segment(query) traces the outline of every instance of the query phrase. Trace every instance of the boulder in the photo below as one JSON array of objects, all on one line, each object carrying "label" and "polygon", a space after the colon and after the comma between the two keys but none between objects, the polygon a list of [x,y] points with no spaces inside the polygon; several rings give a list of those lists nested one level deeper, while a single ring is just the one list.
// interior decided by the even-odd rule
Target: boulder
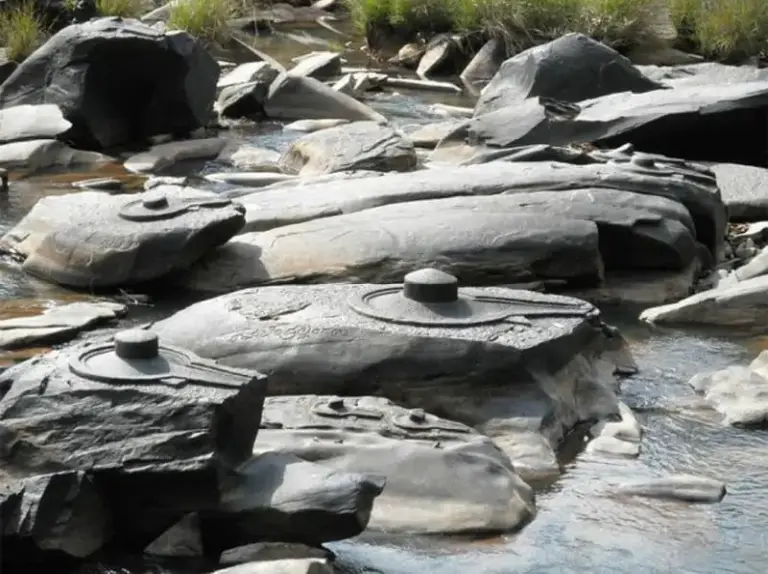
[{"label": "boulder", "polygon": [[[724,206],[713,174],[707,170],[678,160],[634,153],[624,148],[593,154],[585,158],[571,154],[572,161],[527,161],[525,156],[514,162],[494,162],[478,165],[418,171],[406,174],[389,174],[365,179],[364,184],[356,179],[345,181],[334,180],[323,183],[309,181],[296,186],[288,182],[251,195],[240,196],[239,200],[246,208],[246,224],[242,232],[267,230],[278,226],[342,214],[348,214],[395,203],[460,196],[480,196],[580,189],[609,189],[661,197],[681,203],[689,212],[693,220],[697,240],[708,247],[715,259],[721,251],[727,220]],[[681,220],[682,213],[678,208],[675,218]]]},{"label": "boulder", "polygon": [[768,220],[768,169],[764,168],[737,164],[721,163],[708,166],[716,176],[723,200],[728,209],[729,220],[736,222],[754,222]]},{"label": "boulder", "polygon": [[768,421],[768,352],[764,351],[748,366],[729,366],[722,370],[695,375],[689,382],[696,391],[703,394],[706,401],[724,417],[724,424],[743,427],[764,427]]},{"label": "boulder", "polygon": [[66,27],[57,33],[22,63],[0,87],[0,108],[28,104],[57,104],[72,126],[67,139],[77,147],[100,149],[141,142],[153,134],[183,134],[207,124],[219,74],[218,64],[197,41],[184,32],[166,32],[131,19],[108,17]]},{"label": "boulder", "polygon": [[274,449],[347,472],[359,472],[386,476],[387,486],[374,507],[368,529],[392,533],[451,534],[486,534],[517,530],[533,517],[535,510],[532,490],[517,474],[508,457],[487,437],[465,425],[437,417],[419,409],[407,410],[383,398],[303,395],[286,397],[271,397],[266,401],[257,451]]},{"label": "boulder", "polygon": [[271,83],[280,74],[274,68],[269,67],[264,69],[262,74],[253,80],[248,82],[225,86],[220,93],[215,106],[223,118],[248,118],[254,120],[259,120],[265,117],[264,105]]},{"label": "boulder", "polygon": [[44,104],[40,105],[22,105],[9,107],[0,110],[0,145],[13,142],[30,140],[53,139],[69,130],[72,124],[64,118],[62,113],[58,106],[51,104]]},{"label": "boulder", "polygon": [[241,64],[228,72],[217,81],[217,88],[221,90],[228,87],[254,82],[260,82],[268,88],[269,84],[281,73],[273,67],[268,62],[260,61],[254,61]]},{"label": "boulder", "polygon": [[313,78],[284,73],[272,82],[263,105],[264,111],[269,118],[280,120],[319,119],[347,119],[353,121],[373,121],[386,124],[386,118],[368,106],[347,95],[341,93]]},{"label": "boulder", "polygon": [[280,227],[264,232],[255,232],[239,235],[204,258],[187,273],[178,276],[179,284],[194,291],[222,292],[271,283],[356,281],[384,283],[399,280],[403,270],[422,265],[440,265],[449,271],[457,272],[464,282],[486,284],[512,283],[544,279],[553,279],[584,284],[596,284],[602,276],[603,268],[598,247],[598,231],[594,222],[534,213],[517,213],[513,210],[500,211],[494,198],[464,197],[401,203]]},{"label": "boulder", "polygon": [[0,349],[11,349],[28,346],[42,345],[65,342],[73,338],[81,331],[124,315],[127,311],[126,305],[107,301],[86,302],[72,303],[54,307],[40,314],[6,318],[0,320]]},{"label": "boulder", "polygon": [[283,154],[280,161],[281,171],[289,174],[310,175],[356,170],[389,171],[405,172],[415,169],[417,160],[413,144],[388,126],[369,121],[360,121],[320,130],[304,136],[293,142]]},{"label": "boulder", "polygon": [[62,141],[51,139],[37,139],[12,142],[0,145],[0,167],[5,169],[22,170],[28,173],[54,168],[72,168],[79,166],[86,168],[86,171],[93,166],[114,161],[112,158],[97,152],[74,149]]},{"label": "boulder", "polygon": [[228,153],[224,152],[220,155],[219,159],[230,163],[239,170],[254,172],[279,172],[279,168],[278,164],[281,154],[271,149],[263,148],[247,145],[242,146]]},{"label": "boulder", "polygon": [[421,78],[425,79],[431,76],[440,75],[457,75],[467,63],[467,50],[463,49],[460,36],[451,34],[437,34],[427,43],[415,73]]},{"label": "boulder", "polygon": [[[594,306],[576,299],[503,288],[456,289],[455,277],[431,269],[408,274],[405,285],[345,284],[265,287],[237,292],[198,303],[150,327],[163,338],[228,364],[244,366],[256,364],[270,375],[270,395],[311,394],[361,396],[385,396],[406,407],[419,408],[474,427],[492,437],[505,450],[523,476],[551,474],[558,466],[552,449],[577,420],[601,419],[618,413],[611,376],[623,344],[615,332],[604,327]],[[429,298],[443,303],[428,303]]]},{"label": "boulder", "polygon": [[631,142],[641,151],[700,161],[745,163],[764,166],[768,141],[768,133],[764,128],[768,119],[768,81],[718,85],[690,85],[641,93],[614,93],[575,104],[543,97],[532,98],[474,117],[468,128],[468,144],[507,147],[536,144],[565,145],[577,143],[591,143],[609,147]]},{"label": "boulder", "polygon": [[329,80],[333,78],[341,75],[341,54],[334,52],[323,51],[321,52],[314,52],[301,56],[290,71],[290,74],[311,77],[321,81]]},{"label": "boulder", "polygon": [[[85,473],[102,505],[91,502],[77,515],[64,505],[76,503],[74,485],[57,499],[45,497],[52,505],[41,518],[42,527],[73,525],[65,533],[80,534],[66,545],[63,536],[50,543],[65,553],[80,557],[91,554],[111,539],[127,553],[162,547],[161,542],[198,527],[205,554],[219,553],[226,548],[270,539],[289,540],[314,544],[355,535],[365,527],[374,499],[383,489],[383,478],[342,472],[278,452],[253,457],[252,450],[260,423],[267,379],[257,371],[226,367],[179,348],[159,343],[156,335],[144,329],[120,332],[111,340],[106,339],[54,351],[10,368],[1,375],[0,388],[10,387],[0,402],[0,435],[11,448],[0,449],[2,490],[19,493],[17,481],[44,480],[53,473]],[[27,532],[5,527],[2,540],[4,553],[23,548]],[[25,518],[24,527],[34,522],[16,496],[16,514]],[[32,540],[38,548],[45,548],[46,537]],[[185,551],[194,550],[198,542],[192,539]],[[99,509],[106,515],[106,521],[94,513]],[[196,512],[198,524],[187,523]],[[96,539],[91,530],[98,529],[102,538]]]},{"label": "boulder", "polygon": [[621,494],[698,503],[711,503],[720,502],[727,493],[725,483],[709,478],[690,475],[674,475],[667,477],[661,477],[645,481],[621,485],[617,491]]},{"label": "boulder", "polygon": [[148,150],[131,156],[124,163],[124,167],[129,171],[137,173],[155,172],[170,168],[180,162],[194,160],[204,160],[215,159],[222,151],[226,144],[226,139],[214,137],[210,138],[193,139],[163,143],[153,146]]},{"label": "boulder", "polygon": [[0,240],[0,248],[13,252],[24,258],[23,269],[31,274],[67,286],[86,288],[124,285],[155,280],[186,268],[208,251],[225,242],[239,230],[245,220],[241,206],[207,192],[192,192],[180,186],[161,186],[143,194],[119,195],[90,191],[42,198],[19,223]]},{"label": "boulder", "polygon": [[483,46],[466,66],[460,75],[463,84],[467,87],[470,92],[479,94],[493,78],[497,73],[504,62],[506,55],[506,44],[504,40],[495,36],[485,44]]},{"label": "boulder", "polygon": [[475,116],[517,105],[529,98],[540,97],[551,98],[568,102],[578,102],[610,94],[625,92],[643,93],[663,89],[662,85],[646,77],[627,59],[611,48],[583,34],[569,33],[551,42],[528,49],[506,60],[491,81],[484,89],[475,107]]}]

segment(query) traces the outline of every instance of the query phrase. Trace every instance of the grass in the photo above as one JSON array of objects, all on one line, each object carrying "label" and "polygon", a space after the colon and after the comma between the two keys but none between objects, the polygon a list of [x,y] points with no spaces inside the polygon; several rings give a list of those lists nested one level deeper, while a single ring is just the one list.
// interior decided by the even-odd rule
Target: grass
[{"label": "grass", "polygon": [[147,2],[144,0],[95,0],[96,11],[102,16],[117,16],[125,18],[134,18],[139,16],[147,11]]},{"label": "grass", "polygon": [[13,8],[0,12],[0,43],[5,46],[8,59],[18,62],[22,61],[41,45],[44,38],[43,24],[36,12],[33,0],[25,0]]},{"label": "grass", "polygon": [[407,41],[441,32],[481,31],[504,35],[515,50],[553,39],[567,32],[582,32],[617,48],[628,47],[653,39],[659,13],[667,9],[680,37],[695,50],[708,57],[719,59],[768,54],[768,0],[347,0],[351,15],[360,30],[369,35],[373,32],[386,30]]},{"label": "grass", "polygon": [[235,0],[177,0],[171,7],[167,26],[171,29],[184,30],[201,39],[211,41],[219,41],[225,39],[228,32],[228,21],[237,15],[239,7]]}]

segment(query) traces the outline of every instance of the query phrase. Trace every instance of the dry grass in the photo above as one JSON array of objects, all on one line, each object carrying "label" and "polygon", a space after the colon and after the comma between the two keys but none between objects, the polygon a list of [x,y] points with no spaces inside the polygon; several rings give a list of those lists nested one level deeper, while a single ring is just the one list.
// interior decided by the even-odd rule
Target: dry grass
[{"label": "dry grass", "polygon": [[144,0],[96,0],[95,4],[98,12],[101,16],[116,16],[128,18],[138,17],[147,11],[148,7],[148,3]]},{"label": "dry grass", "polygon": [[19,62],[24,59],[40,46],[44,39],[43,25],[35,10],[34,0],[25,0],[24,2],[10,9],[0,12],[0,42],[5,46],[8,59]]},{"label": "dry grass", "polygon": [[184,30],[196,37],[210,41],[218,41],[223,40],[228,32],[228,21],[237,15],[239,6],[235,0],[178,0],[171,7],[168,23],[168,27],[172,29]]},{"label": "dry grass", "polygon": [[672,21],[686,38],[704,55],[719,58],[754,55],[768,52],[768,0],[346,0],[354,21],[362,31],[392,26],[404,37],[414,37],[420,32],[427,37],[434,32],[480,30],[501,32],[520,48],[550,40],[568,32],[582,32],[615,47],[637,45],[653,35],[653,23],[660,9],[669,8]]}]

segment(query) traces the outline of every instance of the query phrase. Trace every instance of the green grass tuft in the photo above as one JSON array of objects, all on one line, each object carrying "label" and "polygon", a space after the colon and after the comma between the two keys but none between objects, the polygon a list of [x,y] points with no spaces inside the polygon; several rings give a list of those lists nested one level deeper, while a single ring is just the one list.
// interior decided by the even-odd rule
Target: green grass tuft
[{"label": "green grass tuft", "polygon": [[236,16],[238,6],[235,0],[179,0],[171,7],[167,26],[171,29],[183,30],[198,38],[210,41],[217,41],[224,40],[228,32],[228,21]]},{"label": "green grass tuft", "polygon": [[[568,32],[581,32],[615,47],[634,46],[654,36],[650,27],[659,8],[659,0],[347,0],[352,18],[360,31],[367,33],[378,30],[395,31],[399,37],[411,40],[419,34],[428,37],[434,33],[451,31],[458,32],[481,30],[503,34],[515,49],[519,49],[550,40]],[[724,58],[768,54],[768,0],[666,0],[673,22],[682,36],[706,56]]]},{"label": "green grass tuft", "polygon": [[43,24],[36,12],[33,0],[27,0],[0,13],[0,42],[5,46],[8,59],[19,62],[26,58],[40,46],[44,38]]},{"label": "green grass tuft", "polygon": [[117,16],[125,18],[132,18],[140,16],[147,11],[148,7],[146,0],[96,0],[95,3],[98,14],[102,16]]}]

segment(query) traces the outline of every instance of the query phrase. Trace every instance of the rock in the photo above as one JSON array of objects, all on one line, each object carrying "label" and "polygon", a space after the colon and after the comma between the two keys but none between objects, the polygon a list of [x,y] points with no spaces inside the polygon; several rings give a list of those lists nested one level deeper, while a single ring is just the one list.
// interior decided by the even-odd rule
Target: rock
[{"label": "rock", "polygon": [[[416,74],[421,78],[425,79],[429,76],[436,75],[453,75],[459,73],[462,66],[466,64],[466,58],[461,47],[458,36],[447,34],[440,34],[431,39],[427,44],[417,67]],[[462,62],[457,62],[457,60],[465,60]]]},{"label": "rock", "polygon": [[[589,160],[595,163],[583,165],[577,158],[573,163],[543,161],[497,162],[472,166],[425,170],[406,174],[388,174],[366,180],[364,186],[357,180],[337,181],[261,191],[258,195],[245,196],[239,199],[246,208],[247,223],[243,231],[262,231],[282,225],[342,214],[349,214],[388,204],[420,200],[472,195],[480,196],[578,189],[611,189],[662,197],[679,202],[689,211],[693,221],[697,240],[707,246],[715,259],[721,251],[726,227],[726,213],[712,173],[681,161],[665,158],[648,160],[646,156],[614,150]],[[664,213],[677,213],[676,220],[683,216],[679,209]]]},{"label": "rock", "polygon": [[701,55],[684,52],[680,50],[666,46],[639,46],[630,50],[626,57],[635,65],[656,66],[681,66],[700,63],[705,59]]},{"label": "rock", "polygon": [[28,104],[57,104],[72,125],[67,139],[77,147],[101,149],[139,142],[153,135],[166,133],[183,134],[207,123],[219,73],[217,63],[198,42],[184,32],[165,32],[134,20],[112,17],[96,19],[67,27],[58,32],[21,64],[0,87],[0,108]]},{"label": "rock", "polygon": [[72,187],[83,190],[88,190],[114,192],[119,192],[124,190],[124,184],[122,180],[117,178],[93,178],[77,181],[72,183]]},{"label": "rock", "polygon": [[689,65],[659,66],[636,66],[643,74],[652,80],[673,87],[679,87],[687,85],[724,85],[748,82],[759,82],[768,80],[768,69],[762,69],[752,65],[733,66],[714,62],[707,62]]},{"label": "rock", "polygon": [[[383,395],[407,407],[420,408],[480,429],[506,450],[522,477],[558,470],[553,447],[576,421],[618,415],[612,374],[615,364],[608,351],[624,344],[601,324],[592,305],[569,298],[501,288],[461,289],[457,301],[430,307],[403,297],[400,285],[337,284],[309,286],[271,286],[229,294],[194,305],[151,327],[163,338],[229,364],[256,364],[271,376],[270,394],[286,395],[308,394]],[[406,278],[418,298],[417,286],[432,281],[448,296],[449,281],[442,273],[417,272]],[[492,316],[482,317],[480,301],[494,302],[515,315],[493,322]],[[400,300],[400,312],[395,307],[389,320],[378,319],[380,313],[354,301],[368,301],[383,313]],[[443,505],[435,505],[429,516],[411,515],[409,520],[429,520]],[[460,310],[476,297],[478,311]],[[530,444],[543,446],[531,456],[520,456],[531,451]],[[480,496],[480,490],[470,489],[472,496]],[[504,229],[518,229],[519,225],[509,224]],[[305,248],[315,244],[302,241]],[[399,318],[406,310],[411,316]],[[492,228],[488,235],[499,236]]]},{"label": "rock", "polygon": [[509,147],[544,143],[557,146],[585,143],[611,147],[631,142],[645,152],[699,161],[730,162],[764,165],[766,150],[765,124],[768,105],[768,81],[725,85],[690,85],[641,93],[615,93],[573,104],[541,97],[528,99],[475,117],[468,128],[470,144],[494,147]]},{"label": "rock", "polygon": [[431,124],[411,124],[402,128],[407,137],[411,140],[415,147],[431,149],[434,149],[440,141],[448,135],[455,131],[458,126],[465,122],[453,119]]},{"label": "rock", "polygon": [[248,83],[258,82],[268,88],[269,84],[278,76],[280,72],[273,68],[268,62],[258,61],[240,64],[219,79],[216,87],[221,90],[225,88]]},{"label": "rock", "polygon": [[[204,175],[205,179],[215,182],[221,182],[248,188],[255,188],[268,186],[274,183],[288,181],[295,179],[296,175],[291,175],[279,173],[259,172],[252,173],[246,172],[218,172]],[[250,193],[248,190],[239,190],[237,192]]]},{"label": "rock", "polygon": [[460,79],[470,92],[478,94],[493,78],[498,72],[506,57],[506,46],[504,40],[497,37],[491,39],[481,48],[464,69],[460,75]]},{"label": "rock", "polygon": [[461,88],[450,82],[408,78],[404,78],[388,76],[384,81],[382,85],[392,88],[401,89],[422,90],[451,93],[461,93]]},{"label": "rock", "polygon": [[[254,457],[222,481],[222,492],[217,514],[210,517],[210,526],[224,543],[219,550],[258,541],[294,541],[312,545],[356,536],[366,528],[370,517],[374,500],[382,491],[386,483],[383,477],[342,471],[304,460],[284,452],[265,452]],[[233,515],[243,517],[238,521],[231,521]]]},{"label": "rock", "polygon": [[387,75],[385,74],[370,72],[357,72],[347,74],[341,78],[333,85],[333,89],[352,97],[358,98],[367,92],[383,85],[387,79]]},{"label": "rock", "polygon": [[247,83],[234,85],[225,87],[220,93],[215,106],[221,116],[227,118],[246,118],[259,121],[265,117],[264,104],[269,88],[269,84],[261,81]]},{"label": "rock", "polygon": [[226,550],[220,555],[219,564],[223,566],[227,566],[250,562],[271,561],[289,559],[305,559],[309,558],[322,559],[333,559],[333,553],[325,548],[315,548],[296,543],[265,542],[267,543],[256,543]]},{"label": "rock", "polygon": [[468,119],[472,117],[473,112],[472,108],[457,106],[452,106],[439,103],[429,105],[429,111],[441,116],[453,118],[459,118]]},{"label": "rock", "polygon": [[341,119],[323,119],[319,120],[299,120],[286,125],[282,128],[286,131],[293,131],[310,133],[330,128],[341,126],[349,123],[349,120]]},{"label": "rock", "polygon": [[10,107],[0,110],[0,144],[29,140],[54,139],[68,130],[73,125],[64,118],[58,106],[49,104],[41,105],[22,105]]},{"label": "rock", "polygon": [[244,220],[242,207],[208,192],[195,192],[176,186],[162,186],[140,195],[111,195],[99,192],[82,192],[59,196],[49,196],[39,200],[28,214],[0,240],[0,246],[25,258],[22,268],[31,274],[63,285],[88,288],[125,285],[158,279],[186,268],[208,251],[225,242],[239,230]]},{"label": "rock", "polygon": [[639,456],[641,449],[640,443],[625,441],[615,437],[606,435],[607,436],[599,436],[591,440],[586,447],[586,452],[592,454],[600,454],[618,457],[635,458]]},{"label": "rock", "polygon": [[268,118],[283,120],[314,119],[347,119],[351,121],[368,120],[386,124],[386,118],[371,108],[350,97],[336,91],[332,88],[312,78],[283,73],[272,83],[264,103],[264,109]]},{"label": "rock", "polygon": [[764,275],[738,282],[727,282],[723,285],[693,295],[677,302],[646,309],[640,314],[639,320],[658,325],[697,325],[736,328],[745,333],[760,334],[768,331],[768,310],[764,303],[768,297],[768,275]]},{"label": "rock", "polygon": [[603,420],[592,426],[589,433],[596,437],[601,436],[609,436],[627,442],[640,442],[643,434],[643,428],[635,417],[631,409],[622,402],[618,402],[620,421]]},{"label": "rock", "polygon": [[417,159],[413,145],[390,127],[370,121],[362,121],[320,130],[295,140],[281,157],[279,164],[282,171],[289,174],[312,175],[353,170],[396,171],[404,172],[416,169]]},{"label": "rock", "polygon": [[324,561],[320,559],[312,558],[310,559],[284,559],[272,561],[264,561],[252,562],[217,570],[211,574],[333,574],[335,570]]},{"label": "rock", "polygon": [[27,346],[66,342],[74,337],[81,331],[124,315],[127,311],[125,305],[104,301],[98,302],[77,302],[51,308],[40,315],[13,317],[0,320],[0,349],[12,349]]},{"label": "rock", "polygon": [[183,517],[144,549],[144,553],[153,556],[174,557],[178,558],[191,557],[200,557],[204,556],[204,550],[200,525],[200,519],[196,513],[191,513]]},{"label": "rock", "polygon": [[[464,425],[436,417],[419,409],[409,410],[395,405],[386,399],[371,397],[346,398],[329,396],[302,395],[287,397],[271,397],[267,401],[258,450],[274,450],[285,452],[344,471],[361,472],[386,476],[387,486],[374,507],[368,529],[392,533],[473,534],[515,531],[534,517],[535,510],[532,489],[518,477],[512,464],[491,439]],[[443,480],[450,474],[451,481]]]},{"label": "rock", "polygon": [[402,203],[280,227],[264,232],[239,235],[204,259],[187,274],[179,277],[182,285],[196,291],[221,292],[268,283],[338,281],[390,282],[398,279],[403,269],[416,265],[440,265],[451,271],[458,271],[465,282],[486,282],[490,269],[493,282],[510,283],[546,279],[560,279],[567,282],[596,283],[602,275],[602,263],[598,249],[598,233],[594,222],[531,213],[519,215],[513,211],[499,211],[497,204],[487,198],[467,197]]},{"label": "rock", "polygon": [[425,51],[425,46],[420,43],[413,42],[405,44],[400,48],[395,56],[389,60],[390,63],[403,66],[407,68],[416,68]]},{"label": "rock", "polygon": [[125,161],[124,166],[127,170],[136,173],[154,172],[169,168],[179,162],[191,160],[204,160],[216,158],[224,148],[227,142],[222,138],[215,137],[203,139],[194,139],[165,143],[153,146],[147,151],[133,155]]},{"label": "rock", "polygon": [[726,485],[718,480],[690,475],[674,475],[667,477],[663,477],[637,483],[621,485],[618,490],[620,494],[675,500],[697,503],[711,503],[720,502],[726,494]]},{"label": "rock", "polygon": [[113,161],[113,159],[100,153],[73,149],[63,142],[51,139],[43,139],[41,140],[27,140],[4,144],[0,145],[0,167],[8,169],[22,169],[28,172],[42,171],[51,168],[62,168],[78,166],[92,166]]},{"label": "rock", "polygon": [[516,105],[529,98],[544,97],[569,102],[578,102],[606,95],[627,92],[642,93],[658,90],[664,87],[646,77],[626,58],[607,46],[582,34],[569,33],[551,42],[528,49],[505,61],[489,84],[485,87],[474,111],[477,116]]},{"label": "rock", "polygon": [[703,393],[706,401],[725,417],[723,423],[734,426],[760,427],[768,423],[768,352],[763,351],[748,367],[733,366],[717,371],[695,375],[689,382],[697,392]]},{"label": "rock", "polygon": [[281,154],[274,150],[245,145],[239,148],[225,158],[219,157],[226,160],[239,170],[255,172],[279,172],[278,164]]},{"label": "rock", "polygon": [[728,209],[729,219],[736,222],[747,222],[762,221],[768,219],[768,169],[758,167],[735,164],[721,163],[708,166],[716,176],[723,200]]},{"label": "rock", "polygon": [[[258,372],[222,367],[181,350],[158,345],[157,338],[145,330],[120,332],[113,342],[87,343],[42,355],[4,371],[0,387],[11,387],[0,402],[0,434],[9,448],[0,449],[3,488],[11,477],[24,482],[24,492],[10,516],[17,515],[22,522],[3,525],[3,551],[13,553],[31,533],[38,549],[59,549],[78,558],[92,554],[106,542],[110,534],[126,548],[139,550],[190,511],[223,511],[219,502],[222,474],[231,482],[237,481],[236,467],[250,458],[264,400],[266,378]],[[43,487],[31,494],[30,502],[39,501],[37,508],[25,509],[29,480]]]},{"label": "rock", "polygon": [[340,54],[333,52],[312,52],[301,57],[295,65],[290,71],[291,74],[299,76],[307,76],[322,81],[328,80],[341,75],[341,58]]}]

